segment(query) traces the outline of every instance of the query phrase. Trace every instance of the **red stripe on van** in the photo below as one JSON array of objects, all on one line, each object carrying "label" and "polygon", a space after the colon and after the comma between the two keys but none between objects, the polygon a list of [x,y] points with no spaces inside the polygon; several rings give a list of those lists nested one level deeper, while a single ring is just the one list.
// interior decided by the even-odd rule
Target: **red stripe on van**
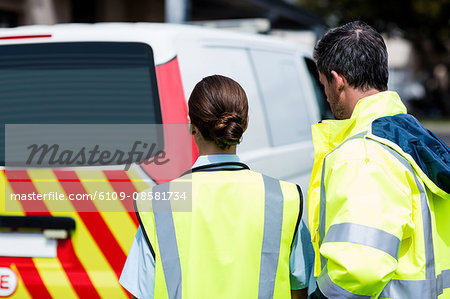
[{"label": "red stripe on van", "polygon": [[18,39],[22,39],[39,38],[49,38],[53,36],[50,34],[42,34],[40,35],[30,35],[12,36],[6,36],[0,37],[0,40],[5,40]]},{"label": "red stripe on van", "polygon": [[80,298],[101,298],[94,286],[91,280],[87,274],[85,269],[77,257],[75,252],[73,246],[71,239],[66,239],[62,240],[58,240],[57,255],[60,261],[62,266],[66,273],[69,280],[75,291]]},{"label": "red stripe on van", "polygon": [[[183,87],[178,60],[178,58],[174,58],[174,59],[165,64],[156,66],[155,70],[158,82],[158,89],[160,97],[162,114],[164,124],[187,124],[188,110],[186,99],[184,92]],[[186,134],[188,141],[188,145],[192,147],[191,167],[198,157],[198,149],[195,144],[193,137],[187,133]],[[180,107],[179,109],[172,109],[175,107],[173,106]],[[179,144],[177,148],[181,148]]]},{"label": "red stripe on van", "polygon": [[[119,278],[126,259],[126,256],[112,233],[102,217],[97,211],[96,206],[90,201],[78,201],[76,200],[71,202],[84,223],[103,254],[113,269],[117,277]],[[73,171],[53,170],[66,194],[89,194],[79,180],[77,174]],[[64,182],[68,179],[74,182]]]},{"label": "red stripe on van", "polygon": [[28,291],[32,298],[38,298],[43,299],[52,298],[43,281],[40,276],[38,271],[32,259],[28,257],[0,257],[0,265],[10,267],[11,269],[11,264],[15,265],[23,282],[24,282],[24,286]]},{"label": "red stripe on van", "polygon": [[[188,119],[187,121],[188,110],[183,89],[178,60],[179,59],[175,58],[164,64],[156,66],[156,75],[161,108],[162,118],[164,125],[177,124],[186,124],[186,128],[179,129],[169,126],[165,126],[164,131],[164,149],[167,158],[172,159],[170,163],[158,166],[153,163],[148,164],[142,163],[141,165],[145,172],[158,183],[166,182],[174,179],[190,168],[195,160],[198,156],[198,151],[196,147],[193,143],[193,138],[188,132],[187,127]],[[186,151],[186,148],[192,148],[192,151]]]},{"label": "red stripe on van", "polygon": [[126,210],[137,227],[139,223],[135,213],[133,198],[133,193],[138,191],[137,190],[127,175],[125,171],[119,170],[111,170],[107,171],[102,171],[107,178],[114,190],[119,194],[123,191],[127,196],[121,201]]},{"label": "red stripe on van", "polygon": [[[16,266],[28,291],[33,298],[52,298],[45,285],[32,259],[27,257],[9,258],[2,257],[0,259],[0,263],[7,262],[16,264]],[[10,183],[12,190],[15,194],[24,194],[28,195],[33,193],[38,194],[38,191],[32,183],[27,172],[20,170],[6,170],[5,173],[7,180],[12,179],[26,180],[26,183]],[[37,215],[50,216],[48,209],[42,201],[35,200],[37,201],[21,201],[22,206],[27,216]],[[36,211],[41,211],[38,213],[34,212]],[[34,213],[28,212],[33,211]]]},{"label": "red stripe on van", "polygon": [[[6,177],[9,182],[11,187],[14,194],[18,194],[27,196],[33,196],[33,194],[39,194],[27,172],[23,170],[5,170]],[[25,213],[33,212],[32,215],[50,216],[48,209],[43,200],[21,200],[20,203]]]},{"label": "red stripe on van", "polygon": [[175,58],[164,64],[156,66],[155,70],[157,79],[159,96],[160,96],[160,100],[163,124],[188,124],[187,117],[188,109],[186,103],[181,77],[178,60],[178,58]]},{"label": "red stripe on van", "polygon": [[[11,183],[12,182],[32,182],[32,180],[30,179],[9,179],[7,180]],[[9,173],[9,170],[8,171]]]},{"label": "red stripe on van", "polygon": [[[74,290],[82,298],[100,298],[95,289],[84,268],[73,250],[70,238],[67,240],[59,240],[57,248],[57,255],[60,262]],[[10,182],[13,192],[28,193],[38,193],[38,191],[35,187],[26,171],[11,171],[7,170],[5,173],[13,172],[7,175],[9,182],[9,177],[13,178],[16,177],[20,179],[11,179],[13,183]],[[41,201],[35,201],[42,203],[39,207],[41,213],[39,214],[51,215],[46,205]],[[25,206],[27,202],[22,202],[25,211],[28,216],[36,215],[38,213],[32,213],[26,212]],[[34,288],[32,284],[37,282],[24,281],[26,286],[30,285]],[[66,248],[60,248],[62,245],[67,247],[68,242],[70,246],[68,253]],[[25,182],[28,184],[17,184],[17,182]],[[40,276],[35,268],[34,268],[37,273],[37,276]],[[89,295],[89,297],[83,296],[84,295]],[[72,248],[72,252],[70,252],[70,248]],[[43,284],[42,279],[41,282]]]}]

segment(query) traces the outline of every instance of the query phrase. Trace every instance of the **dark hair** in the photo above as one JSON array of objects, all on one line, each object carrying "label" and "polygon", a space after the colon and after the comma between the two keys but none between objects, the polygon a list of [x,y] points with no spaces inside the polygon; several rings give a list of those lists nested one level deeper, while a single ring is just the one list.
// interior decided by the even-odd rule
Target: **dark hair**
[{"label": "dark hair", "polygon": [[374,28],[361,21],[354,21],[328,31],[317,43],[314,49],[314,57],[318,70],[331,82],[332,78],[331,71],[333,70],[345,77],[350,86],[364,90],[372,88],[382,91],[387,90],[388,74],[388,56],[386,46],[382,37]]},{"label": "dark hair", "polygon": [[227,77],[218,75],[214,75],[203,78],[194,88],[188,101],[190,122],[197,127],[202,135],[207,140],[213,141],[222,149],[226,149],[233,145],[240,143],[241,137],[247,126],[248,104],[247,97],[242,87],[235,81]]}]

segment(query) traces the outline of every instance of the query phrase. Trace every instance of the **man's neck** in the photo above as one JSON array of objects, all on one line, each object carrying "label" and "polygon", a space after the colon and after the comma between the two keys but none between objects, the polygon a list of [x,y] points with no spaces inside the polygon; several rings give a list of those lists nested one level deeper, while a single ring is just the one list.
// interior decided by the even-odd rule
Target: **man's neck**
[{"label": "man's neck", "polygon": [[379,90],[375,89],[364,90],[351,88],[351,89],[346,90],[349,101],[348,102],[348,108],[351,114],[347,117],[350,118],[353,112],[356,105],[361,99],[371,96],[380,92]]}]

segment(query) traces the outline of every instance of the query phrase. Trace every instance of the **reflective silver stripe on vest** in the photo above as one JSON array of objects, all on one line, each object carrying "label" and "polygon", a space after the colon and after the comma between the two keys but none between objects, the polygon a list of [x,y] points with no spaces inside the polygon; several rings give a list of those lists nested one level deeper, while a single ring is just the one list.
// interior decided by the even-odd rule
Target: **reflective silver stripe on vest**
[{"label": "reflective silver stripe on vest", "polygon": [[356,299],[360,299],[371,298],[371,296],[354,294],[348,291],[334,283],[330,278],[328,274],[327,267],[325,266],[317,280],[317,283],[321,292],[328,298],[337,298]]},{"label": "reflective silver stripe on vest", "polygon": [[442,273],[438,275],[437,279],[438,291],[438,295],[442,294],[444,289],[449,288],[450,288],[450,269],[448,270],[446,270],[442,271]]},{"label": "reflective silver stripe on vest", "polygon": [[[397,280],[393,279],[388,283],[378,298],[409,298],[414,299],[431,298],[435,298],[443,293],[443,289],[450,288],[450,270],[445,270],[440,274],[438,275],[436,280],[432,279],[428,281],[429,280]],[[432,289],[436,286],[437,294],[437,295],[433,297],[432,293],[436,291]]]},{"label": "reflective silver stripe on vest", "polygon": [[[325,176],[325,169],[326,159],[324,158],[322,170],[321,182],[320,199],[320,205],[319,228],[319,247],[320,247],[325,236],[326,220],[326,193],[324,180]],[[351,140],[360,138],[364,138],[367,132],[361,132],[347,139],[330,152],[328,155],[330,154],[342,146],[342,145]],[[323,268],[326,264],[326,260],[321,254],[320,257],[321,261],[321,265]]]},{"label": "reflective silver stripe on vest", "polygon": [[[320,199],[319,234],[319,244],[320,246],[325,236],[326,220],[326,193],[324,181],[325,174],[325,170],[326,158],[324,158],[322,170],[321,183]],[[361,132],[351,137],[350,137],[343,142],[334,149],[328,155],[340,148],[343,145],[347,142],[355,139],[364,138],[364,136],[368,133],[366,132]]]},{"label": "reflective silver stripe on vest", "polygon": [[[182,283],[181,268],[178,250],[175,230],[172,212],[171,211],[170,200],[155,200],[152,202],[153,206],[156,233],[158,241],[162,267],[164,274],[169,299],[181,298],[182,290]],[[169,183],[167,183],[154,187],[153,192],[169,192]]]},{"label": "reflective silver stripe on vest", "polygon": [[[326,194],[324,181],[325,167],[326,160],[324,158],[322,172],[321,188],[320,195],[321,193],[320,204],[320,208],[319,229],[319,249],[322,244],[323,239],[325,238],[326,216]],[[320,254],[321,267],[323,268],[326,264],[327,260],[324,256]]]},{"label": "reflective silver stripe on vest", "polygon": [[328,231],[323,242],[323,243],[330,242],[345,242],[359,244],[369,246],[384,251],[396,259],[398,259],[400,240],[395,236],[382,230],[376,228],[354,223],[339,223],[331,226]]},{"label": "reflective silver stripe on vest", "polygon": [[[423,224],[425,256],[425,268],[426,280],[418,280],[414,283],[406,280],[390,280],[380,296],[381,298],[386,297],[393,297],[397,294],[401,294],[408,292],[412,297],[407,296],[404,298],[436,298],[439,291],[438,286],[435,269],[435,263],[433,241],[431,216],[427,200],[426,193],[423,187],[420,183],[410,163],[396,151],[390,147],[375,140],[368,139],[380,145],[388,151],[394,156],[413,174],[415,181],[420,193],[421,201],[421,208]],[[406,290],[408,286],[414,289],[412,290]],[[419,290],[425,291],[420,293]]]},{"label": "reflective silver stripe on vest", "polygon": [[431,284],[426,282],[425,280],[401,280],[391,279],[380,294],[379,298],[401,298],[416,299],[437,298],[431,296],[432,292],[431,288]]},{"label": "reflective silver stripe on vest", "polygon": [[[426,261],[426,279],[435,279],[435,268],[434,251],[432,233],[432,227],[431,216],[427,200],[426,193],[422,185],[419,181],[410,163],[402,156],[398,152],[386,145],[375,141],[387,150],[394,156],[413,174],[415,181],[416,185],[419,189],[421,200],[421,209],[423,222],[425,251]],[[369,139],[373,141],[375,140]]]},{"label": "reflective silver stripe on vest", "polygon": [[[450,270],[445,270],[440,274],[438,275],[436,280],[426,281],[428,280],[396,280],[394,279],[389,282],[384,289],[379,298],[408,298],[415,299],[428,298],[435,298],[443,293],[443,289],[450,288]],[[436,284],[437,295],[433,297],[431,293],[436,292],[433,289],[432,289]]]},{"label": "reflective silver stripe on vest", "polygon": [[[410,299],[435,298],[431,295],[433,291],[431,288],[435,281],[430,282],[425,280],[399,280],[391,279],[378,298],[406,298]],[[318,279],[317,282],[323,294],[330,298],[370,298],[370,296],[359,295],[351,293],[332,282],[328,275],[326,266],[323,272]],[[450,270],[446,270],[437,276],[437,296],[442,294],[444,289],[450,288]]]},{"label": "reflective silver stripe on vest", "polygon": [[442,277],[441,275],[443,282],[443,289],[448,288],[450,288],[450,269],[448,270],[446,270],[442,272]]},{"label": "reflective silver stripe on vest", "polygon": [[279,180],[263,175],[265,194],[264,221],[264,230],[261,254],[260,271],[258,297],[259,299],[273,298],[276,276],[278,265],[279,253],[281,241],[282,226],[283,218],[283,200],[284,200]]}]

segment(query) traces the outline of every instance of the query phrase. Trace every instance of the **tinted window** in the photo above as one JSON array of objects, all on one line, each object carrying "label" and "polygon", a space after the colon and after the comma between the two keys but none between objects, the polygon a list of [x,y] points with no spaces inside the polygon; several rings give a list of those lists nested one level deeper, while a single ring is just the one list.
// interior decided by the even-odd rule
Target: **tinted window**
[{"label": "tinted window", "polygon": [[140,43],[91,42],[81,43],[62,43],[7,45],[0,48],[0,160],[4,160],[4,124],[33,124],[37,123],[56,124],[144,124],[161,123],[161,119],[152,50],[150,46]]},{"label": "tinted window", "polygon": [[[251,62],[249,51],[244,48],[234,48],[222,46],[203,46],[198,43],[187,42],[183,48],[179,56],[181,68],[180,68],[186,95],[190,95],[196,83],[206,76],[217,74],[223,75],[231,78],[239,83],[244,89],[248,99],[250,119],[247,129],[243,136],[241,144],[238,147],[238,152],[242,153],[268,146],[268,135],[264,113],[262,109],[260,95]],[[199,63],[197,57],[201,57],[203,63]]]},{"label": "tinted window", "polygon": [[311,81],[318,105],[320,110],[321,118],[322,120],[327,119],[335,119],[332,113],[329,105],[327,101],[323,86],[322,85],[319,80],[319,75],[315,64],[313,60],[305,58],[305,60],[310,76]]},{"label": "tinted window", "polygon": [[294,54],[251,50],[255,70],[258,80],[269,128],[272,146],[279,146],[294,143],[305,139],[310,138],[310,122],[304,96],[302,89],[300,75],[295,62],[296,58]]}]

